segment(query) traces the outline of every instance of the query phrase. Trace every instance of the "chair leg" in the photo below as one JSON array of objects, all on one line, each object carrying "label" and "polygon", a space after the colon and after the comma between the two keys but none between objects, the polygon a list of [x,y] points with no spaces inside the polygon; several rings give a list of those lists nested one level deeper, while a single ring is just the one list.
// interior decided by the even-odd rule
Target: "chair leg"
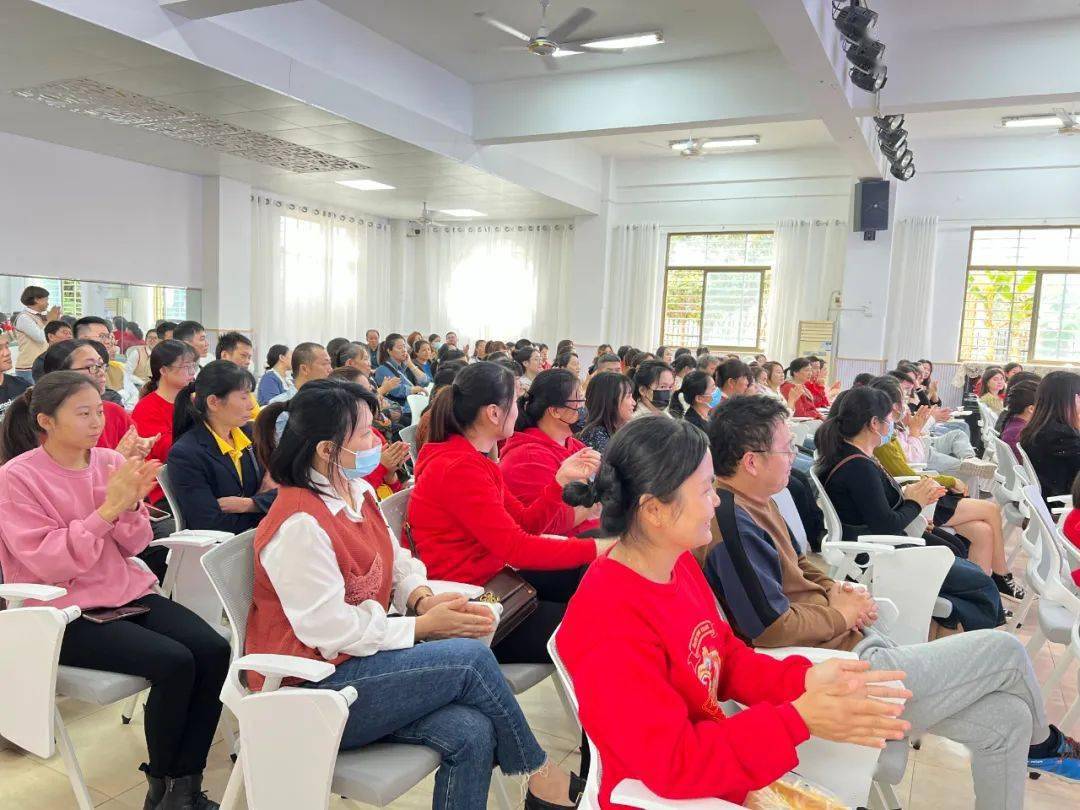
[{"label": "chair leg", "polygon": [[1072,727],[1080,717],[1080,697],[1076,697],[1066,714],[1063,718],[1059,726],[1067,735]]},{"label": "chair leg", "polygon": [[566,714],[576,727],[580,728],[579,720],[571,702],[563,687],[560,678],[553,674],[552,679],[555,690]]},{"label": "chair leg", "polygon": [[220,810],[240,810],[244,805],[244,791],[243,762],[242,758],[238,758],[232,770],[220,804]]},{"label": "chair leg", "polygon": [[126,725],[130,723],[138,707],[138,705],[142,692],[130,697],[125,703],[121,713],[121,722]]},{"label": "chair leg", "polygon": [[230,756],[233,762],[237,762],[240,741],[239,736],[239,729],[237,720],[228,707],[223,707],[220,718],[220,723],[225,741],[230,752]]},{"label": "chair leg", "polygon": [[504,775],[501,770],[495,769],[492,774],[492,786],[495,797],[497,807],[501,810],[513,810],[522,802],[512,800],[510,788],[514,787],[514,778]]},{"label": "chair leg", "polygon": [[1040,628],[1034,634],[1026,646],[1029,657],[1033,660],[1046,642],[1047,640]]},{"label": "chair leg", "polygon": [[1074,659],[1068,648],[1064,648],[1059,661],[1055,666],[1046,683],[1042,685],[1042,689],[1044,704],[1049,696],[1065,674]]},{"label": "chair leg", "polygon": [[1023,600],[1014,612],[1014,622],[1010,629],[1017,632],[1022,626],[1037,596],[1034,590],[1029,584],[1025,584],[1026,592]]},{"label": "chair leg", "polygon": [[902,806],[891,785],[879,782],[874,782],[872,788],[872,796],[875,792],[882,806],[886,810],[902,810]]},{"label": "chair leg", "polygon": [[58,708],[54,708],[54,724],[57,744],[74,793],[79,810],[93,810],[93,803],[71,741]]}]

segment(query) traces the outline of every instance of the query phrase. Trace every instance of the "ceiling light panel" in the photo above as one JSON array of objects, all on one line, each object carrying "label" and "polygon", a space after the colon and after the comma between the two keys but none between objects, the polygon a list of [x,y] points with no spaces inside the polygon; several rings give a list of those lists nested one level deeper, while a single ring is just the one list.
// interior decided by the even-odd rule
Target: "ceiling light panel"
[{"label": "ceiling light panel", "polygon": [[460,209],[438,209],[438,212],[446,215],[460,217],[483,217],[487,216],[485,213],[467,208],[462,208]]},{"label": "ceiling light panel", "polygon": [[760,142],[760,136],[756,135],[743,136],[724,138],[705,138],[700,142],[700,146],[704,149],[718,149],[744,147],[755,146]]},{"label": "ceiling light panel", "polygon": [[12,95],[59,109],[133,127],[263,164],[301,173],[368,169],[365,165],[217,119],[211,116],[183,109],[154,98],[115,88],[86,77],[13,90]]},{"label": "ceiling light panel", "polygon": [[1020,116],[1007,117],[1002,119],[1002,126],[1009,128],[1062,126],[1062,120],[1057,114],[1046,114],[1044,115]]},{"label": "ceiling light panel", "polygon": [[335,181],[339,184],[356,190],[365,191],[390,190],[394,189],[394,186],[368,179],[361,179],[357,180],[341,180]]}]

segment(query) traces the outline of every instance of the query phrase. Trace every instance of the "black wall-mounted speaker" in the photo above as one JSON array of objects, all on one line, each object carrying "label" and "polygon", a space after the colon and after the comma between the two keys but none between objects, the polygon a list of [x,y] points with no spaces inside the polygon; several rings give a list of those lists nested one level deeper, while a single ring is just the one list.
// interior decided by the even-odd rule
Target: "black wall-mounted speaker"
[{"label": "black wall-mounted speaker", "polygon": [[863,179],[856,184],[854,197],[853,232],[863,232],[865,241],[873,240],[877,231],[884,231],[888,229],[889,211],[889,199],[890,181],[875,179]]}]

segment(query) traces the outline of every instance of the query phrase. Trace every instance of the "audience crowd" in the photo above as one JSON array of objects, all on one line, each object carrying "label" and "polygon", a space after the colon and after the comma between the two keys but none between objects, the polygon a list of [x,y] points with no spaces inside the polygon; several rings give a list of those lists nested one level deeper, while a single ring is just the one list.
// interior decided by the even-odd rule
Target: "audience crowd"
[{"label": "audience crowd", "polygon": [[[254,533],[254,595],[246,633],[246,652],[299,656],[335,664],[333,675],[303,688],[357,688],[341,749],[387,740],[430,746],[441,755],[432,806],[460,810],[485,808],[493,766],[523,777],[526,809],[574,807],[591,764],[583,735],[581,773],[571,773],[548,758],[500,671],[499,664],[548,663],[552,634],[579,701],[581,726],[601,757],[599,806],[612,808],[611,790],[627,777],[670,799],[717,797],[740,803],[798,765],[797,746],[812,736],[882,749],[880,768],[903,771],[908,739],[932,732],[970,747],[977,808],[1021,808],[1028,770],[1080,782],[1080,745],[1047,720],[1041,692],[1024,646],[1000,628],[1026,591],[1007,568],[1001,507],[988,496],[997,465],[978,457],[981,440],[942,403],[930,361],[902,361],[884,376],[859,375],[845,391],[818,356],[775,360],[714,354],[709,348],[600,346],[590,358],[565,339],[553,348],[526,338],[459,343],[458,334],[390,333],[269,347],[256,377],[251,338],[234,331],[211,337],[197,321],[161,322],[145,332],[130,320],[64,316],[41,287],[28,287],[0,343],[0,564],[4,581],[62,585],[67,595],[49,604],[84,610],[63,635],[60,664],[139,675],[152,683],[146,714],[146,809],[212,810],[201,784],[229,659],[229,645],[197,615],[157,592],[167,561],[150,542],[176,528]],[[811,557],[825,534],[817,497],[831,501],[847,542],[869,535],[913,536],[949,550],[952,563],[940,590],[952,611],[933,620],[925,645],[898,645],[864,587],[830,578]],[[1039,377],[1012,363],[986,369],[973,394],[994,416],[1002,442],[1033,465],[1043,496],[1068,495],[1080,507],[1080,374],[1062,370]],[[534,606],[502,626],[499,613],[461,593],[467,586],[535,594]],[[772,658],[755,649],[794,646],[851,651],[857,659]],[[391,531],[378,503],[407,487],[410,494],[400,538]],[[120,621],[90,621],[96,611],[124,606],[138,609]],[[1080,547],[1080,508],[1063,521],[1065,535]],[[732,717],[721,708],[730,699],[748,707]]]}]

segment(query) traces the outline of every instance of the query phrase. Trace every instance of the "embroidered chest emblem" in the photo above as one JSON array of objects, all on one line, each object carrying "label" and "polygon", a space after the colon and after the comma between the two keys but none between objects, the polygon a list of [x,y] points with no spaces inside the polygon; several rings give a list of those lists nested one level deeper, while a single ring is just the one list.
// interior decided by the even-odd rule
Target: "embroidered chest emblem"
[{"label": "embroidered chest emblem", "polygon": [[350,573],[345,573],[345,592],[344,597],[346,602],[351,605],[358,605],[367,600],[372,599],[379,600],[379,589],[383,579],[383,564],[380,556],[376,555],[373,559],[369,570],[364,574],[358,576]]},{"label": "embroidered chest emblem", "polygon": [[718,689],[722,666],[722,660],[715,644],[716,631],[711,621],[705,620],[698,624],[692,632],[689,645],[688,666],[707,694],[701,707],[704,712],[715,717],[722,717],[723,713],[718,703]]}]

